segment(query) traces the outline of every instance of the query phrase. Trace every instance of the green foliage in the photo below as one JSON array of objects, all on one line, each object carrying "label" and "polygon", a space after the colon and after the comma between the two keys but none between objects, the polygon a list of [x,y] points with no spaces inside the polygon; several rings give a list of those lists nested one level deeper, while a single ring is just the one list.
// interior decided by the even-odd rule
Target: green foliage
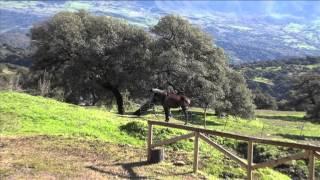
[{"label": "green foliage", "polygon": [[[295,110],[302,111],[311,110],[315,108],[309,108],[310,104],[309,99],[301,100],[299,92],[295,90],[296,79],[301,79],[301,76],[308,74],[311,75],[316,75],[320,73],[320,69],[319,67],[320,61],[320,57],[308,57],[304,58],[295,58],[284,60],[278,60],[262,62],[255,62],[247,64],[243,64],[234,66],[235,69],[241,71],[244,75],[247,81],[249,88],[253,91],[255,95],[260,96],[257,106],[259,109],[262,104],[264,109],[268,103],[270,108],[273,103],[272,98],[268,97],[269,95],[275,98],[276,101],[280,110]],[[262,98],[262,96],[259,92],[263,93],[265,97]],[[262,102],[268,102],[267,104]],[[313,114],[312,112],[307,114]]]},{"label": "green foliage", "polygon": [[301,103],[306,104],[304,108],[307,112],[306,118],[319,120],[320,118],[320,75],[314,74],[304,74],[295,79],[295,82],[293,86],[293,91],[291,91],[292,101],[297,104]]},{"label": "green foliage", "polygon": [[[121,126],[120,125],[120,130],[125,132],[127,133],[131,136],[138,138],[142,140],[146,140],[147,134],[147,124],[142,122],[134,121]],[[153,130],[154,141],[161,140],[168,139],[173,136],[182,135],[182,131],[174,130],[167,128],[162,128],[156,127]],[[187,142],[188,141],[179,141],[179,142],[172,144],[168,145],[168,147],[170,147],[174,149],[175,150],[192,150],[192,144]]]},{"label": "green foliage", "polygon": [[66,102],[94,104],[100,99],[107,99],[111,96],[106,93],[106,90],[113,94],[116,100],[119,114],[124,114],[124,107],[123,92],[128,92],[131,99],[147,97],[143,90],[153,87],[159,87],[166,89],[169,85],[193,98],[193,105],[216,108],[223,106],[228,107],[231,102],[233,110],[227,112],[244,117],[252,117],[252,106],[245,85],[238,86],[236,90],[229,91],[245,102],[240,108],[240,104],[226,98],[228,90],[227,59],[222,49],[214,45],[210,36],[181,17],[170,15],[162,17],[159,21],[151,30],[156,38],[142,29],[115,18],[89,15],[85,10],[74,13],[68,12],[61,12],[57,14],[50,20],[32,29],[32,39],[38,49],[34,57],[33,74],[35,79],[39,79],[39,74],[44,71],[51,73],[50,79],[53,92],[63,90]]},{"label": "green foliage", "polygon": [[224,107],[228,113],[235,116],[239,116],[243,118],[250,119],[254,118],[254,111],[255,107],[252,101],[253,101],[252,95],[250,90],[247,87],[244,79],[241,75],[241,74],[234,71],[230,71],[228,74],[229,80],[229,86],[228,93],[226,97],[226,101],[230,102],[230,106]]},{"label": "green foliage", "polygon": [[307,111],[307,116],[305,116],[309,119],[316,120],[314,121],[319,121],[320,117],[320,104],[319,102],[316,104],[311,106]]},{"label": "green foliage", "polygon": [[120,130],[125,132],[132,136],[136,137],[142,140],[145,140],[147,136],[147,127],[146,123],[134,121],[132,122],[130,122],[124,125],[120,126]]},{"label": "green foliage", "polygon": [[[160,37],[155,41],[153,50],[153,69],[159,69],[153,77],[157,83],[156,87],[165,87],[173,84],[175,89],[183,92],[187,95],[194,98],[192,104],[200,107],[207,108],[209,107],[238,116],[245,117],[253,117],[252,97],[246,87],[244,79],[237,87],[231,82],[233,76],[229,76],[229,70],[227,64],[227,59],[222,49],[214,45],[211,38],[197,27],[193,26],[189,22],[178,16],[169,15],[161,18],[157,25],[151,31]],[[244,105],[232,100],[236,95],[239,100],[243,101]],[[241,76],[239,73],[237,76]]]},{"label": "green foliage", "polygon": [[[28,47],[19,48],[20,45],[25,44],[22,42],[20,42],[17,44],[16,45],[11,43],[12,41],[9,43],[5,43],[3,38],[2,41],[0,43],[0,64],[3,63],[7,63],[13,65],[21,66],[25,66],[29,67],[30,66],[32,62],[31,57],[32,52],[33,52],[32,48]],[[26,39],[26,42],[30,41],[28,40],[30,39]],[[18,40],[21,37],[17,37]],[[28,45],[26,46],[29,46],[29,43],[27,43]]]},{"label": "green foliage", "polygon": [[28,70],[28,69],[24,67],[16,65],[11,64],[3,63],[0,62],[0,90],[21,90],[23,85],[23,80],[24,82],[27,76]]},{"label": "green foliage", "polygon": [[273,169],[267,168],[262,168],[264,169],[260,169],[257,171],[257,175],[259,178],[257,179],[266,180],[289,180],[292,179],[287,176],[278,172],[271,170]]},{"label": "green foliage", "polygon": [[186,20],[178,16],[169,15],[162,17],[158,23],[152,28],[152,32],[156,34],[159,38],[155,42],[153,46],[153,64],[152,69],[157,69],[157,72],[153,76],[157,83],[155,86],[160,87],[165,87],[172,84],[176,90],[182,91],[187,95],[194,98],[192,103],[195,105],[202,106],[208,104],[213,107],[219,101],[224,97],[223,86],[226,82],[226,59],[223,50],[214,46],[211,38],[207,34],[191,24]]},{"label": "green foliage", "polygon": [[277,105],[276,99],[269,94],[268,93],[264,93],[260,90],[255,90],[257,91],[253,92],[254,96],[254,103],[257,107],[257,109],[269,109],[276,110],[278,108]]},{"label": "green foliage", "polygon": [[[42,71],[47,71],[52,75],[51,79],[53,88],[58,89],[63,89],[66,101],[74,103],[86,102],[89,104],[95,104],[98,99],[109,97],[106,92],[112,93],[115,97],[118,107],[119,113],[124,114],[123,98],[120,92],[128,89],[131,93],[139,87],[139,82],[144,80],[145,65],[148,61],[148,44],[150,40],[149,36],[143,29],[130,25],[124,21],[115,18],[89,15],[87,12],[81,11],[76,13],[66,12],[61,12],[57,14],[50,20],[39,26],[35,26],[32,30],[32,39],[35,43],[38,49],[34,56],[33,73],[36,74]],[[39,78],[35,76],[36,81]]]}]

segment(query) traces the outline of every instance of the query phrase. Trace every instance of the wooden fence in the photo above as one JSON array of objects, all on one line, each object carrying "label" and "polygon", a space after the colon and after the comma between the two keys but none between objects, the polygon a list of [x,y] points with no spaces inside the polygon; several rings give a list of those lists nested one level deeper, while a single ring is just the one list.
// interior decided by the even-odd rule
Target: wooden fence
[{"label": "wooden fence", "polygon": [[[199,128],[164,122],[156,121],[148,121],[148,135],[147,142],[148,162],[151,157],[151,150],[156,147],[170,144],[176,142],[180,140],[186,139],[194,137],[194,152],[193,171],[196,173],[198,169],[199,151],[199,139],[201,139],[221,152],[226,156],[240,164],[244,168],[247,170],[247,179],[252,180],[252,171],[259,168],[272,167],[282,164],[288,161],[300,159],[308,159],[309,161],[308,167],[309,171],[308,179],[315,180],[315,157],[320,158],[320,146],[310,145],[298,143],[284,142],[273,140],[240,135]],[[301,149],[303,150],[303,152],[292,155],[274,160],[257,164],[253,163],[253,147],[254,143],[258,143],[279,146]],[[204,134],[210,135],[217,136],[239,140],[245,141],[248,143],[247,154],[247,160],[239,157],[235,154],[229,151],[222,146],[217,143],[213,141],[207,136]],[[187,134],[171,138],[171,139],[155,142],[152,141],[153,137],[153,126],[155,125],[191,131],[193,132]]]}]

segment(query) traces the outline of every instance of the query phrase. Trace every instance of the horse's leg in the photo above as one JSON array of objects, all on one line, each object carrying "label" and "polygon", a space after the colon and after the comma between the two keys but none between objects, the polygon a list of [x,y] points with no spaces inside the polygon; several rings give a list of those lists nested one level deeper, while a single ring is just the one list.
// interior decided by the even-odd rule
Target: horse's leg
[{"label": "horse's leg", "polygon": [[171,110],[169,108],[169,117],[172,118],[173,117],[172,114]]},{"label": "horse's leg", "polygon": [[164,106],[163,109],[164,107],[165,115],[165,121],[168,122],[169,122],[170,110],[170,108]]},{"label": "horse's leg", "polygon": [[183,112],[185,117],[185,124],[186,126],[188,122],[188,118],[187,107],[183,106],[181,106]]}]

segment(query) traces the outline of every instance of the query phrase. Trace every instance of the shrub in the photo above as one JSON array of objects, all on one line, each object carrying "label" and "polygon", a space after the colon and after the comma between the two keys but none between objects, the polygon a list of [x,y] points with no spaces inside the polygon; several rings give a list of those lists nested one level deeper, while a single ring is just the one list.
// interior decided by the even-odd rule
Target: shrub
[{"label": "shrub", "polygon": [[[147,124],[143,122],[133,121],[121,126],[120,125],[120,130],[125,132],[129,134],[131,136],[138,138],[142,140],[146,140],[147,134]],[[154,129],[153,127],[153,132],[154,140],[157,141],[161,140],[168,139],[174,136],[178,136],[184,134],[180,131],[174,131],[168,128],[163,128],[155,127]],[[187,141],[178,141],[178,142],[168,145],[168,146],[174,150],[188,150],[186,151],[192,150],[192,144]]]}]

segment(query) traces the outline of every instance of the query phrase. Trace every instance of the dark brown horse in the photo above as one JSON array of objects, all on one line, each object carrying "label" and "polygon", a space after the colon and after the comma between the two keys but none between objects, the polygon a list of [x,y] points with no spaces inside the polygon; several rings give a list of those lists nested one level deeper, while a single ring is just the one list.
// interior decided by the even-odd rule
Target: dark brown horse
[{"label": "dark brown horse", "polygon": [[154,94],[151,102],[155,104],[158,103],[159,103],[163,106],[165,113],[165,121],[167,122],[169,121],[170,113],[170,108],[176,108],[181,107],[185,117],[185,124],[189,123],[188,122],[188,115],[187,110],[190,105],[191,102],[189,98],[183,95],[182,95],[171,93],[166,92],[166,91],[154,88],[150,91],[154,93]]}]

